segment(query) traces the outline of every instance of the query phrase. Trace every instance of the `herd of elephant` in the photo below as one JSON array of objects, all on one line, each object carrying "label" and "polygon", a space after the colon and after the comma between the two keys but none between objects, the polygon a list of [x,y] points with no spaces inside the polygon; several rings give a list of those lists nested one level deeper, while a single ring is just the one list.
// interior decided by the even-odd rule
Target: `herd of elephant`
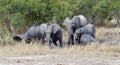
[{"label": "herd of elephant", "polygon": [[[86,45],[86,43],[91,42],[96,42],[95,33],[96,33],[96,29],[92,24],[88,23],[87,18],[82,15],[78,15],[74,16],[71,20],[67,17],[66,18],[63,22],[63,25],[66,26],[68,34],[68,38],[67,45]],[[22,41],[23,40],[27,42],[25,43],[29,43],[33,40],[31,39],[40,40],[42,41],[42,45],[43,44],[47,43],[50,47],[53,44],[57,46],[63,47],[63,36],[62,38],[63,34],[62,29],[58,24],[51,24],[47,25],[46,23],[42,23],[41,25],[37,26],[33,26],[28,29],[27,32],[26,32],[21,36],[17,36],[19,35],[14,36],[13,39],[14,40],[18,42]],[[58,42],[60,43],[57,43]]]}]

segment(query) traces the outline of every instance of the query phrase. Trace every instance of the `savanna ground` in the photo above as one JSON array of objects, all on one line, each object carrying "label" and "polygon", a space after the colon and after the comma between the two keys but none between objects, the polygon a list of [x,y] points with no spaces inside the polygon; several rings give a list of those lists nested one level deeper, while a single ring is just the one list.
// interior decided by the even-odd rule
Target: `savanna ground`
[{"label": "savanna ground", "polygon": [[[96,37],[99,40],[101,40],[101,43],[92,43],[88,45],[84,46],[74,46],[76,45],[69,47],[65,46],[64,48],[55,47],[51,49],[46,45],[44,45],[44,46],[39,43],[36,42],[36,44],[25,44],[24,42],[18,43],[13,41],[11,36],[5,36],[7,37],[3,40],[4,39],[0,39],[1,43],[0,48],[0,65],[120,65],[120,38],[120,28],[108,28],[100,27],[102,28],[97,28]],[[66,32],[63,36],[64,40],[67,40],[67,34]],[[11,45],[4,45],[4,43],[11,43]],[[9,40],[9,42],[6,41]]]}]

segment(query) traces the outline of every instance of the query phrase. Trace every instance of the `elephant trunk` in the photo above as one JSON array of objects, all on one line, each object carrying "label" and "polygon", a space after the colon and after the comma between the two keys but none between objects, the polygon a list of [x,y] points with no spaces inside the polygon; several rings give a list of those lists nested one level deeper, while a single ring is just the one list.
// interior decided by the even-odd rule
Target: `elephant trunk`
[{"label": "elephant trunk", "polygon": [[50,34],[46,34],[46,36],[45,40],[49,46],[51,46],[52,38],[51,40]]}]

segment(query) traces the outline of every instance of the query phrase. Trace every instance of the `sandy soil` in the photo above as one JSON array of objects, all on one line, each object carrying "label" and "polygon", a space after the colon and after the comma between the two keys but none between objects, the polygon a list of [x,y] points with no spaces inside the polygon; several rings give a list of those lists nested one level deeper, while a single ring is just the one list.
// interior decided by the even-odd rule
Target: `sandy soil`
[{"label": "sandy soil", "polygon": [[24,56],[10,57],[5,57],[7,58],[3,57],[5,58],[1,57],[0,60],[0,65],[120,65],[120,57],[115,57],[107,58],[93,57],[83,57],[71,56],[57,55],[42,55],[38,56]]}]

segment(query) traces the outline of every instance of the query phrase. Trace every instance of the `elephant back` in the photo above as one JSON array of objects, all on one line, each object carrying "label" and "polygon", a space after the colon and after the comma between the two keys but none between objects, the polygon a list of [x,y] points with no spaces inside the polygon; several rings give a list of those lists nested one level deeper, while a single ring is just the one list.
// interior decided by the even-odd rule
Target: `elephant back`
[{"label": "elephant back", "polygon": [[83,34],[80,39],[81,44],[82,43],[95,42],[96,42],[96,39],[90,35],[88,34]]},{"label": "elephant back", "polygon": [[40,25],[40,31],[43,36],[45,33],[46,28],[47,30],[47,25],[48,24],[44,23]]},{"label": "elephant back", "polygon": [[93,37],[95,37],[96,29],[92,24],[89,24],[84,27],[85,32],[93,35]]},{"label": "elephant back", "polygon": [[28,29],[28,31],[24,34],[23,39],[24,40],[26,40],[30,38],[31,40],[31,38],[40,37],[40,26],[32,26],[32,27]]}]

